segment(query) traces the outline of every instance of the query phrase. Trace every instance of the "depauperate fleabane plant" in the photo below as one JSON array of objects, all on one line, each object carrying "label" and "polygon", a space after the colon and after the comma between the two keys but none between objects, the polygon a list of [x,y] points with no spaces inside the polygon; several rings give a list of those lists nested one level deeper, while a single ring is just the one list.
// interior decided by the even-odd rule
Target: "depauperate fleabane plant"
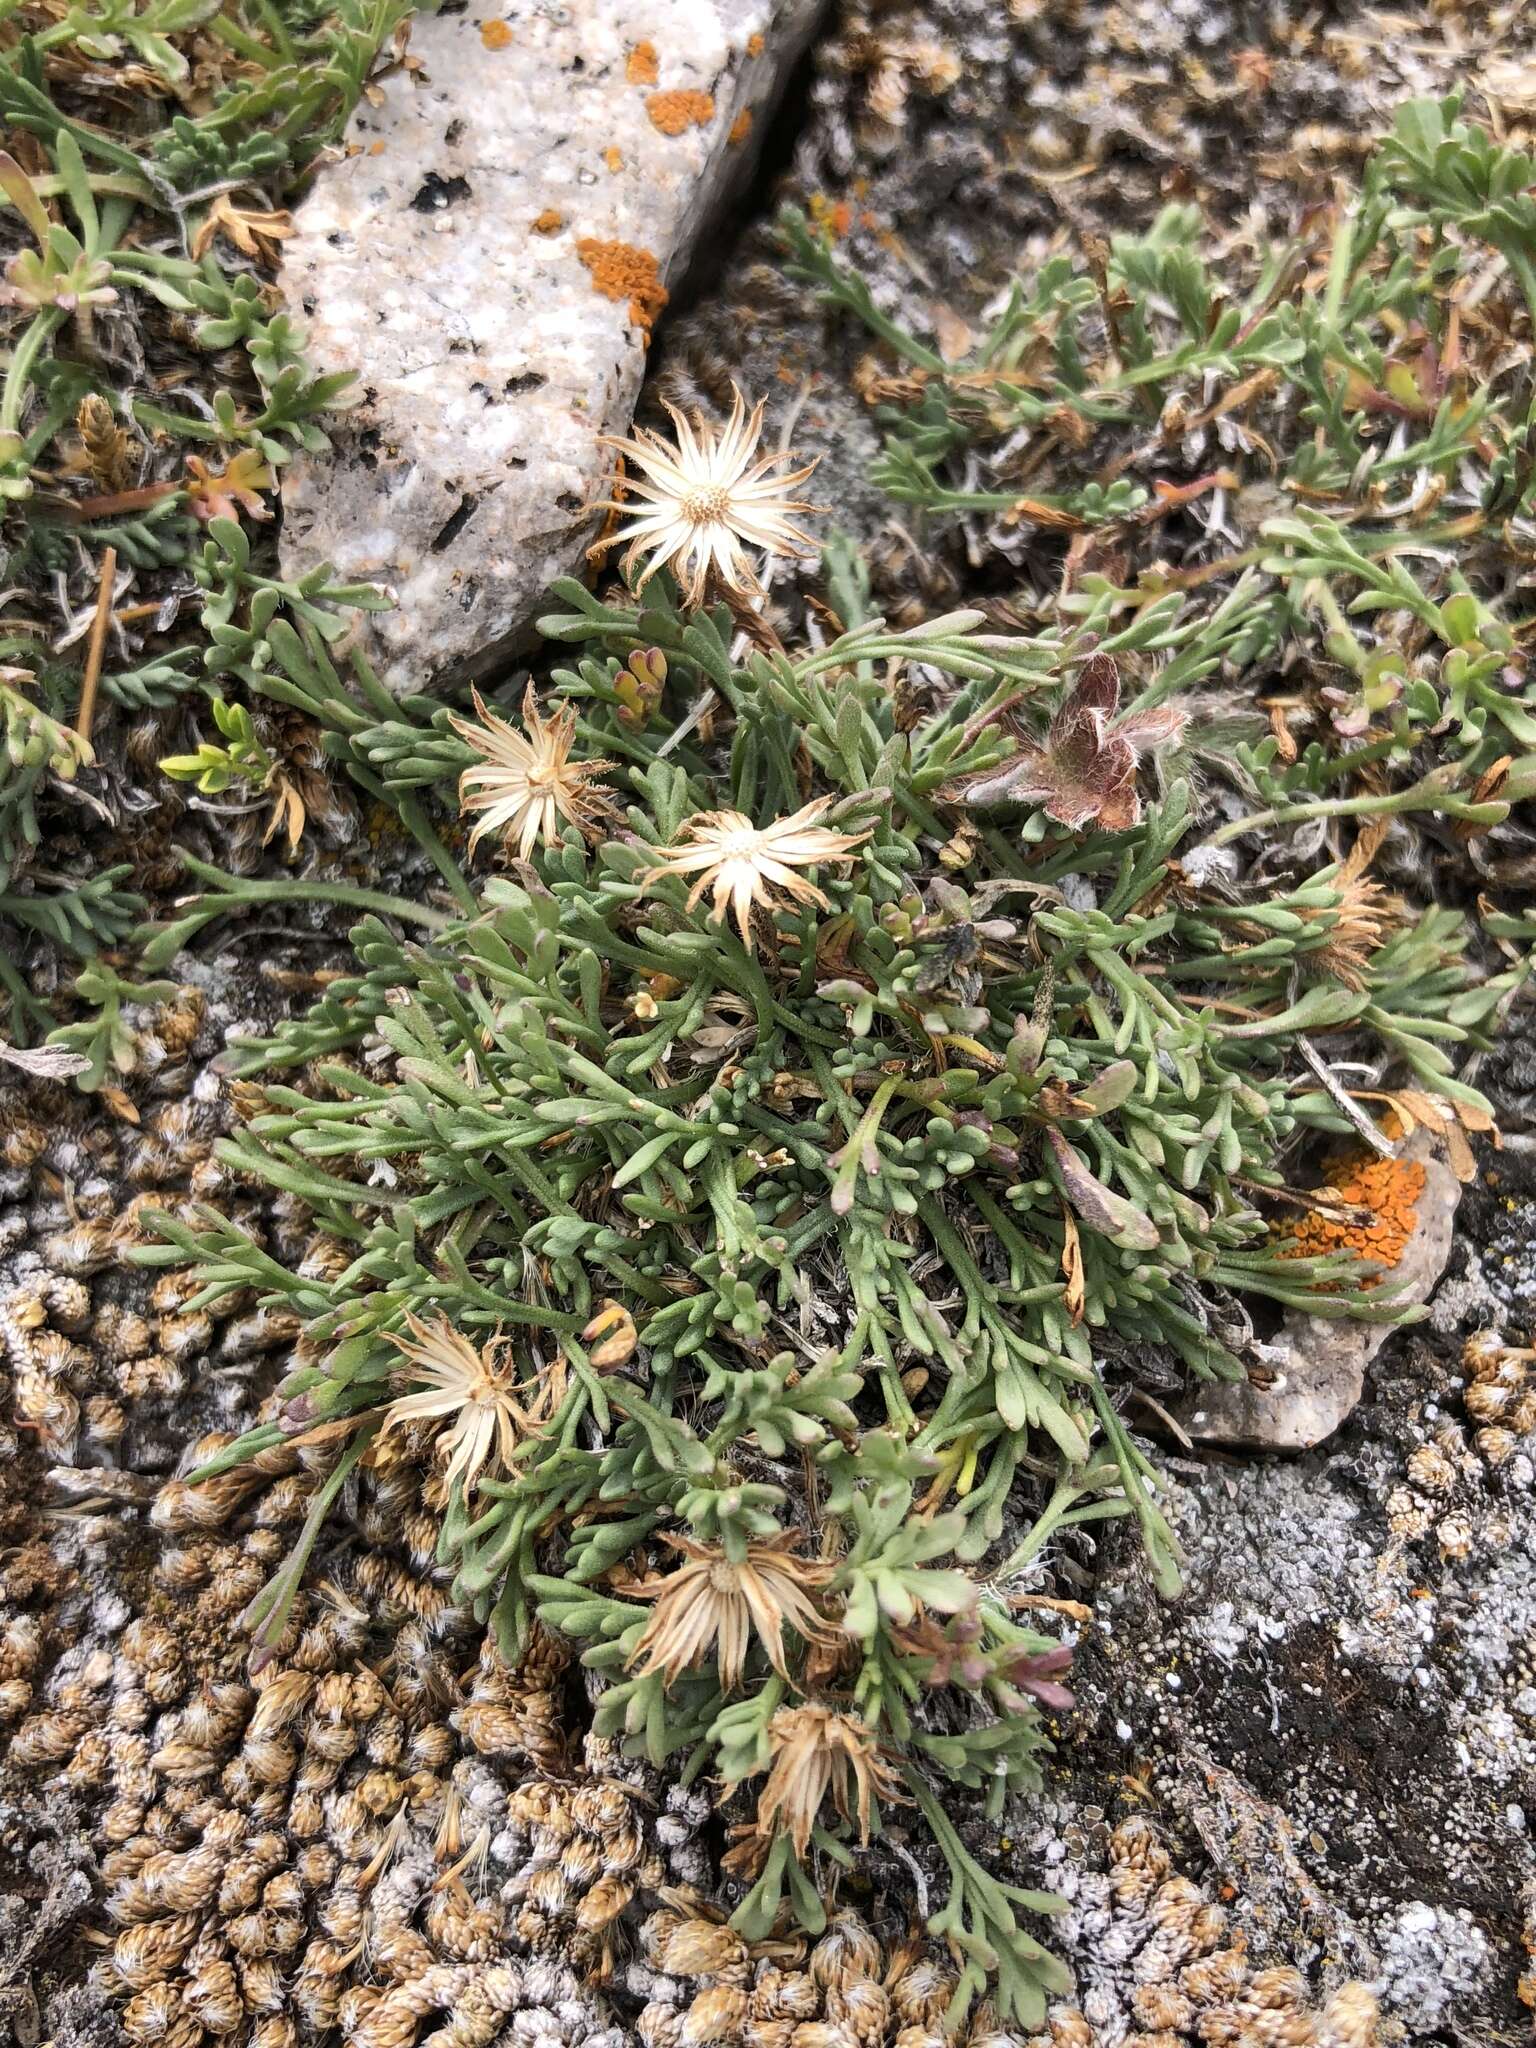
[{"label": "depauperate fleabane plant", "polygon": [[[888,432],[878,480],[925,516],[1073,536],[1061,584],[1007,635],[970,610],[897,631],[871,615],[854,551],[828,549],[825,591],[847,630],[792,652],[763,615],[758,553],[803,554],[806,469],[760,450],[761,407],[622,444],[634,479],[610,504],[634,592],[606,601],[565,583],[543,631],[575,654],[521,704],[404,718],[329,662],[323,617],[268,631],[261,673],[320,721],[354,778],[389,795],[445,883],[442,902],[360,901],[356,970],[273,1038],[235,1049],[249,1116],[225,1163],[309,1211],[314,1243],[290,1260],[209,1209],[163,1218],[158,1261],[194,1260],[211,1296],[248,1287],[300,1320],[297,1359],[257,1425],[207,1469],[297,1444],[317,1479],[304,1539],[249,1616],[265,1657],[329,1506],[373,1467],[416,1457],[454,1584],[516,1655],[536,1622],[582,1644],[600,1727],[655,1763],[726,1788],[736,1925],[765,1938],[786,1912],[819,1927],[828,1885],[900,1809],[950,1886],[928,1924],[962,1968],[952,2016],[989,1986],[1003,2016],[1034,2026],[1063,1973],[1023,1923],[1054,1902],[982,1871],[948,1813],[958,1786],[992,1812],[1033,1787],[1069,1693],[1073,1645],[1020,1624],[1048,1559],[1116,1519],[1135,1523],[1157,1584],[1173,1591],[1181,1564],[1149,1453],[1131,1432],[1138,1393],[1245,1369],[1256,1305],[1390,1321],[1403,1311],[1307,1192],[1309,1148],[1372,1140],[1382,1104],[1452,1139],[1491,1120],[1455,1059],[1483,1043],[1526,978],[1527,921],[1488,904],[1481,935],[1441,901],[1412,902],[1404,836],[1421,831],[1442,862],[1488,847],[1535,780],[1536,719],[1509,570],[1530,531],[1530,425],[1494,373],[1536,280],[1520,249],[1529,166],[1444,106],[1405,109],[1355,201],[1231,279],[1179,209],[1099,262],[1054,256],[958,365],[898,328],[822,237],[789,220],[795,262],[897,359],[860,373]],[[486,878],[472,886],[429,824],[421,797],[456,780]],[[209,889],[149,943],[147,967],[260,887],[203,870]],[[1186,565],[1132,560],[1134,540],[1181,521]],[[1226,557],[1222,506],[1248,482],[1268,492]],[[1474,293],[1491,242],[1507,269]]]},{"label": "depauperate fleabane plant", "polygon": [[[274,1038],[235,1049],[250,1120],[222,1149],[229,1166],[308,1207],[315,1253],[289,1264],[210,1209],[163,1217],[153,1261],[196,1261],[210,1298],[246,1286],[300,1318],[298,1357],[259,1425],[219,1455],[218,1468],[292,1440],[323,1472],[304,1544],[350,1477],[416,1451],[456,1586],[516,1653],[535,1619],[577,1641],[603,1683],[596,1720],[654,1762],[754,1791],[730,1854],[740,1928],[763,1936],[785,1909],[818,1926],[826,1882],[899,1804],[917,1809],[953,1882],[930,1924],[963,1965],[958,2007],[992,1983],[1002,2011],[1033,2024],[1063,1972],[1021,1922],[1052,1902],[986,1875],[945,1813],[946,1783],[1001,1802],[1036,1785],[1072,1646],[1021,1624],[1013,1599],[1063,1532],[1131,1517],[1162,1588],[1180,1569],[1152,1465],[1125,1416],[1139,1358],[1155,1355],[1200,1378],[1241,1374],[1252,1300],[1383,1321],[1400,1312],[1351,1257],[1296,1258],[1265,1209],[1308,1133],[1350,1135],[1361,1112],[1316,1066],[1366,1054],[1455,1099],[1477,1100],[1451,1070],[1524,973],[1469,979],[1461,921],[1445,910],[1365,915],[1359,872],[1313,856],[1259,881],[1218,856],[1246,815],[1310,820],[1316,800],[1229,779],[1222,807],[1194,796],[1202,682],[1252,639],[1274,587],[1255,574],[1214,604],[1171,593],[1134,602],[1107,582],[1035,637],[998,635],[973,611],[898,632],[867,618],[829,644],[732,658],[732,612],[684,608],[663,572],[637,601],[563,584],[544,633],[577,653],[513,724],[462,721],[466,807],[506,843],[469,905],[422,906],[418,940],[371,916],[354,933],[359,969]],[[280,1638],[303,1547],[251,1614],[262,1655]],[[1506,806],[1441,778],[1437,806],[1469,829],[1487,829]]]}]

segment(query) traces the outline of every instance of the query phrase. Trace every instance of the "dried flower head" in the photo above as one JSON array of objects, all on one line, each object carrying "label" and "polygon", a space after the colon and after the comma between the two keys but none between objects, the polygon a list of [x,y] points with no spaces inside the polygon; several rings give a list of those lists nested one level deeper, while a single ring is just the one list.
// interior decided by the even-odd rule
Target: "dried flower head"
[{"label": "dried flower head", "polygon": [[771,1836],[780,1824],[787,1828],[797,1858],[804,1855],[829,1789],[838,1814],[845,1820],[858,1819],[861,1842],[868,1842],[874,1799],[896,1797],[899,1785],[893,1770],[880,1756],[873,1729],[861,1719],[815,1703],[776,1711],[767,1730],[773,1761],[757,1807],[756,1830],[760,1838]]},{"label": "dried flower head", "polygon": [[516,843],[518,857],[527,860],[537,843],[552,844],[558,837],[563,819],[587,833],[611,804],[605,793],[590,786],[595,778],[616,765],[610,760],[570,761],[576,725],[575,708],[564,704],[547,720],[540,715],[531,682],[522,704],[525,733],[488,710],[477,691],[473,697],[477,719],[451,718],[454,729],[482,758],[461,773],[459,794],[461,810],[481,813],[471,833],[470,850],[488,833],[505,832],[508,845]]},{"label": "dried flower head", "polygon": [[788,1677],[782,1636],[786,1622],[811,1643],[829,1643],[837,1634],[822,1622],[810,1595],[829,1580],[833,1567],[796,1556],[800,1536],[793,1530],[747,1546],[743,1563],[733,1563],[721,1548],[671,1534],[662,1538],[687,1560],[675,1571],[626,1590],[638,1597],[656,1600],[654,1611],[631,1657],[631,1665],[644,1658],[644,1673],[661,1672],[668,1683],[714,1654],[723,1686],[729,1691],[739,1684],[751,1635],[755,1631],[775,1671]]},{"label": "dried flower head", "polygon": [[1310,914],[1310,918],[1327,923],[1328,935],[1322,944],[1306,956],[1306,965],[1314,972],[1335,979],[1350,991],[1363,992],[1372,955],[1407,921],[1404,903],[1371,877],[1360,875],[1339,878],[1339,904],[1327,912]]},{"label": "dried flower head", "polygon": [[816,546],[793,519],[816,508],[790,494],[811,475],[814,465],[775,475],[792,458],[786,450],[757,455],[765,408],[760,401],[748,415],[742,393],[736,388],[731,414],[723,430],[710,426],[696,413],[692,422],[668,405],[676,431],[675,443],[641,427],[629,439],[606,438],[640,474],[627,480],[625,488],[645,504],[637,511],[631,499],[603,500],[602,509],[634,515],[598,549],[629,542],[623,565],[627,572],[642,555],[649,558],[636,586],[639,591],[664,565],[674,568],[686,603],[701,604],[712,573],[727,592],[742,598],[761,595],[762,587],[748,557],[748,548],[797,557],[815,556]]},{"label": "dried flower head", "polygon": [[722,922],[729,906],[746,946],[753,946],[751,915],[754,904],[773,909],[808,903],[826,909],[829,903],[821,890],[793,871],[827,862],[846,862],[851,849],[870,836],[871,826],[850,835],[819,825],[834,798],[822,796],[791,815],[758,829],[744,813],[728,810],[698,813],[683,823],[675,845],[658,851],[658,863],[642,877],[647,884],[660,875],[697,874],[687,904],[694,909],[707,889],[713,894],[713,920]]},{"label": "dried flower head", "polygon": [[1139,760],[1150,748],[1177,738],[1186,724],[1183,708],[1171,704],[1116,719],[1120,697],[1119,671],[1112,657],[1098,652],[1084,662],[1072,687],[1052,719],[1043,743],[1024,739],[1017,754],[995,767],[957,781],[943,793],[952,800],[980,806],[1003,802],[1036,802],[1057,822],[1075,829],[1092,822],[1108,830],[1126,830],[1140,822],[1141,808],[1135,782]]},{"label": "dried flower head", "polygon": [[1339,900],[1334,907],[1302,911],[1308,922],[1326,928],[1323,943],[1302,957],[1306,970],[1333,978],[1355,993],[1364,990],[1371,957],[1409,920],[1405,903],[1366,872],[1385,832],[1364,832],[1332,879]]},{"label": "dried flower head", "polygon": [[430,1327],[407,1312],[408,1335],[389,1335],[410,1367],[405,1379],[428,1384],[389,1403],[381,1438],[397,1427],[418,1420],[450,1419],[447,1485],[461,1482],[467,1496],[493,1454],[505,1469],[520,1439],[536,1432],[539,1416],[528,1412],[517,1398],[518,1390],[503,1360],[508,1341],[495,1336],[482,1352],[443,1318]]}]

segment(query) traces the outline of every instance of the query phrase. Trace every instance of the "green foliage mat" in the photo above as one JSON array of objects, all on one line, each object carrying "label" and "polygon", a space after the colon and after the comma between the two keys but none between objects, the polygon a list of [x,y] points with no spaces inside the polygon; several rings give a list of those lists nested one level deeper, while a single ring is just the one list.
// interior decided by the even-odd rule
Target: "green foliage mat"
[{"label": "green foliage mat", "polygon": [[[1154,1471],[1123,1413],[1139,1355],[1202,1377],[1240,1375],[1253,1303],[1391,1321],[1391,1285],[1366,1291],[1350,1254],[1300,1259],[1273,1222],[1305,1150],[1374,1128],[1340,1074],[1427,1091],[1486,1125],[1457,1059],[1485,1044],[1527,975],[1519,910],[1387,905],[1337,831],[1415,832],[1449,874],[1531,788],[1536,724],[1515,603],[1529,546],[1532,164],[1443,105],[1406,108],[1355,203],[1256,261],[1209,251],[1188,208],[1103,252],[1057,257],[1020,285],[968,360],[949,364],[889,318],[821,234],[785,219],[793,272],[874,332],[885,444],[877,481],[937,536],[962,519],[1069,537],[1059,591],[1006,634],[977,609],[896,631],[874,616],[858,549],[835,540],[822,579],[836,634],[787,651],[722,608],[688,613],[663,575],[642,600],[560,584],[544,635],[574,651],[548,687],[576,716],[577,759],[605,757],[617,816],[472,883],[439,830],[444,800],[475,750],[438,705],[391,701],[340,641],[358,589],[280,581],[238,514],[342,396],[246,267],[188,253],[210,186],[275,196],[338,125],[404,9],[172,5],[7,23],[0,107],[35,150],[0,180],[24,241],[9,269],[16,320],[0,412],[0,483],[21,523],[10,570],[35,592],[102,553],[195,586],[198,625],[100,679],[107,703],[143,709],[224,680],[196,748],[167,764],[205,793],[270,789],[279,759],[252,710],[276,705],[319,733],[329,762],[400,817],[442,885],[414,902],[309,867],[241,875],[187,852],[188,900],[151,927],[120,865],[60,880],[39,867],[42,805],[91,765],[71,722],[82,676],[18,629],[0,688],[0,917],[81,957],[84,1016],[57,1033],[99,1083],[127,1043],[124,1015],[219,918],[300,899],[356,912],[356,973],[230,1063],[260,1094],[225,1163],[306,1208],[327,1256],[292,1266],[213,1210],[162,1217],[148,1263],[194,1263],[207,1301],[246,1287],[300,1318],[298,1360],[260,1422],[210,1470],[295,1438],[321,1475],[302,1542],[248,1617],[268,1656],[326,1515],[365,1464],[407,1454],[390,1405],[418,1382],[396,1339],[443,1324],[510,1366],[521,1409],[470,1490],[423,1471],[457,1594],[493,1622],[512,1657],[538,1624],[575,1638],[604,1683],[596,1720],[655,1763],[741,1785],[805,1751],[831,1802],[742,1846],[739,1927],[764,1936],[784,1909],[819,1927],[822,1883],[895,1798],[917,1806],[952,1885],[929,1925],[964,1965],[956,2011],[990,1988],[1002,2013],[1032,2027],[1065,1974],[1021,1923],[1053,1902],[984,1873],[945,1812],[952,1785],[1000,1805],[1037,1785],[1066,1649],[1017,1623],[1011,1599],[1063,1531],[1131,1520],[1164,1591],[1180,1574]],[[688,820],[726,808],[765,828],[818,799],[850,847],[745,941],[665,867]],[[212,37],[239,61],[208,109],[119,141],[76,111],[61,54],[100,46],[175,80],[188,36]],[[97,517],[43,470],[88,398],[153,445],[154,503]],[[91,336],[122,304],[236,375],[203,409],[129,390]],[[819,1617],[783,1649],[759,1612],[739,1686],[721,1676],[719,1600],[774,1555]],[[697,1657],[647,1655],[668,1596],[669,1536],[702,1561]],[[1061,779],[1090,664],[1119,691],[1072,810]],[[1198,529],[1203,507],[1262,480],[1269,511],[1228,558]],[[1186,452],[1222,420],[1221,470],[1188,477]],[[53,1022],[9,969],[18,1034]],[[1150,550],[1176,529],[1200,565],[1173,571]],[[225,460],[215,484],[179,460],[186,439]]]},{"label": "green foliage mat", "polygon": [[[967,1998],[998,1968],[1004,2008],[1027,2019],[1056,1975],[942,1817],[934,1777],[984,1791],[990,1807],[1035,1784],[1046,1731],[1029,1689],[1056,1646],[1011,1618],[1009,1586],[1061,1529],[1134,1516],[1161,1586],[1178,1586],[1177,1549],[1113,1392],[1117,1361],[1154,1347],[1201,1376],[1238,1374],[1244,1299],[1392,1320],[1390,1288],[1362,1295],[1352,1258],[1288,1258],[1257,1204],[1297,1132],[1352,1133],[1352,1122],[1297,1054],[1302,1043],[1370,1045],[1471,1104],[1446,1048],[1477,1042],[1525,968],[1468,981],[1462,921],[1433,907],[1405,924],[1344,980],[1330,968],[1351,885],[1326,863],[1293,885],[1218,903],[1169,885],[1196,824],[1190,784],[1165,757],[1166,792],[1131,832],[987,829],[947,874],[940,791],[1007,758],[990,713],[1007,696],[1050,697],[1079,649],[1157,669],[1140,702],[1192,692],[1259,623],[1274,591],[1256,580],[1211,610],[1172,596],[1132,607],[1110,589],[1053,632],[1009,640],[969,611],[897,634],[870,620],[814,653],[733,658],[731,615],[600,601],[566,583],[545,635],[591,652],[552,683],[579,712],[582,749],[623,762],[624,821],[591,847],[576,833],[480,890],[477,911],[412,944],[371,918],[355,934],[360,972],[273,1039],[238,1049],[239,1071],[265,1075],[262,1110],[223,1150],[228,1165],[301,1200],[344,1254],[329,1281],[286,1268],[222,1218],[165,1218],[163,1259],[197,1261],[210,1299],[244,1286],[299,1313],[307,1360],[284,1383],[273,1418],[221,1456],[221,1465],[318,1426],[352,1424],[308,1535],[410,1375],[393,1340],[408,1312],[486,1341],[504,1332],[533,1383],[559,1368],[560,1404],[517,1444],[508,1470],[448,1499],[440,1551],[515,1657],[533,1619],[587,1643],[586,1663],[609,1678],[597,1719],[652,1759],[737,1782],[768,1768],[776,1717],[807,1679],[760,1665],[736,1698],[715,1671],[633,1670],[651,1610],[624,1589],[654,1536],[674,1527],[733,1563],[795,1526],[833,1566],[824,1598],[849,1643],[829,1690],[895,1757],[954,1871],[955,1893],[934,1924],[968,1955]],[[779,912],[761,948],[685,906],[685,882],[655,871],[686,818],[727,804],[764,823],[794,811],[809,788],[837,799],[828,822],[868,835],[815,904]],[[779,1834],[737,1924],[765,1932],[784,1897],[814,1924],[817,1894]],[[629,712],[636,650],[668,674],[664,714],[640,725]],[[263,1643],[278,1640],[302,1550],[254,1614]],[[618,1307],[639,1342],[611,1368],[586,1347]],[[700,690],[718,709],[713,742],[677,736]],[[897,677],[919,673],[935,708],[911,721]],[[1476,822],[1498,810],[1440,789],[1439,805]],[[1280,823],[1316,808],[1306,789],[1269,807]],[[818,1826],[821,1853],[846,1859],[837,1829]]]}]

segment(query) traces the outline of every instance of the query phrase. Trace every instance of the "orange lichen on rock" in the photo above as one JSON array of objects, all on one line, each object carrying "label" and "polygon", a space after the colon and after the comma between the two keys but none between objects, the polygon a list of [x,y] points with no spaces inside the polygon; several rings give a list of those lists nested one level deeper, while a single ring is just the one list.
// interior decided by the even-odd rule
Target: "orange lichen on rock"
[{"label": "orange lichen on rock", "polygon": [[715,103],[712,95],[692,90],[672,90],[653,94],[647,100],[647,113],[654,127],[661,133],[670,137],[680,136],[691,126],[706,126],[715,116]]},{"label": "orange lichen on rock", "polygon": [[511,45],[514,39],[510,28],[504,19],[489,19],[481,24],[480,32],[482,43],[486,49],[495,51],[504,49]]},{"label": "orange lichen on rock", "polygon": [[558,233],[565,225],[564,216],[557,210],[551,207],[544,210],[532,223],[533,232],[546,236]]},{"label": "orange lichen on rock", "polygon": [[661,282],[657,260],[651,252],[617,241],[606,241],[588,237],[577,242],[577,256],[592,275],[594,290],[615,301],[628,300],[629,320],[647,334],[670,296]]},{"label": "orange lichen on rock", "polygon": [[728,140],[731,145],[738,146],[746,141],[751,132],[753,124],[753,112],[751,108],[743,108],[734,121],[728,133]]},{"label": "orange lichen on rock", "polygon": [[760,57],[765,49],[765,38],[761,32],[753,32],[748,38],[746,46],[747,55],[753,59]]},{"label": "orange lichen on rock", "polygon": [[658,55],[652,42],[646,38],[635,44],[628,53],[626,64],[626,78],[631,85],[642,86],[656,85],[659,74]]},{"label": "orange lichen on rock", "polygon": [[853,223],[853,208],[847,200],[834,201],[826,194],[818,192],[811,195],[809,209],[813,224],[835,239],[841,240],[846,237]]},{"label": "orange lichen on rock", "polygon": [[[1326,1257],[1348,1252],[1390,1270],[1398,1264],[1415,1228],[1417,1204],[1427,1179],[1423,1163],[1366,1152],[1343,1156],[1329,1167],[1324,1184],[1313,1193],[1328,1207],[1308,1210],[1299,1222],[1288,1217],[1274,1225],[1274,1235],[1289,1240],[1278,1248],[1284,1258]],[[1367,1277],[1361,1285],[1375,1284]]]},{"label": "orange lichen on rock", "polygon": [[617,145],[610,144],[603,152],[603,159],[605,166],[610,173],[616,173],[623,168],[624,159],[621,151]]}]

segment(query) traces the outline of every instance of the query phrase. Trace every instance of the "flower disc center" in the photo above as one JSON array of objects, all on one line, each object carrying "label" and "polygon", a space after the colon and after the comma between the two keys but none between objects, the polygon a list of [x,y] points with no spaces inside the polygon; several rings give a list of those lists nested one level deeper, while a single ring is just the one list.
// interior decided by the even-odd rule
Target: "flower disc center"
[{"label": "flower disc center", "polygon": [[721,484],[696,486],[682,501],[682,510],[689,522],[696,526],[727,520],[731,509],[730,492]]}]

